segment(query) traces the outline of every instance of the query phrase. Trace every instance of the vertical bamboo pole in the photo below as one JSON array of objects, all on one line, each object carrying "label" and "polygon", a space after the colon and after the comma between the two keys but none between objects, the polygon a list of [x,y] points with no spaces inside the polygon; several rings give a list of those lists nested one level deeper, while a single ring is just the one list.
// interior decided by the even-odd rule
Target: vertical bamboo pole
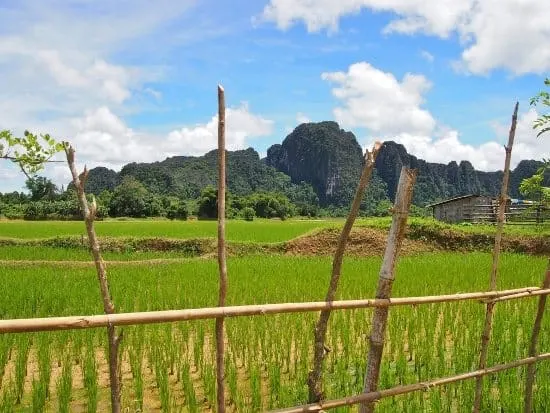
[{"label": "vertical bamboo pole", "polygon": [[[513,113],[507,146],[505,148],[505,161],[501,192],[498,201],[497,224],[493,254],[493,258],[490,282],[490,290],[495,291],[497,287],[497,283],[502,235],[505,217],[505,209],[508,196],[508,188],[510,169],[511,156],[515,135],[519,103],[517,101]],[[486,366],[494,313],[495,302],[488,302],[487,304],[484,328],[482,335],[481,348],[478,369],[483,370]],[[474,397],[473,413],[478,413],[481,408],[483,381],[483,376],[476,377],[475,399]]]},{"label": "vertical bamboo pole", "polygon": [[[413,189],[416,179],[416,170],[402,167],[394,205],[392,223],[389,233],[383,261],[380,272],[376,298],[385,299],[391,297],[396,262],[404,238],[409,209],[412,199]],[[384,340],[389,309],[385,307],[375,309],[373,315],[364,387],[364,392],[369,393],[377,390],[380,372],[380,368],[384,344]],[[360,405],[359,409],[360,413],[372,413],[375,407],[374,402],[368,402]]]},{"label": "vertical bamboo pole", "polygon": [[[97,206],[95,200],[89,205],[84,190],[85,183],[88,176],[88,171],[85,166],[83,173],[79,175],[75,165],[75,153],[74,148],[65,142],[65,151],[68,163],[77,193],[79,202],[82,209],[88,237],[88,241],[96,268],[97,275],[100,287],[104,310],[105,314],[115,314],[115,308],[111,296],[108,281],[106,267],[101,255],[99,242],[95,232],[94,221],[97,211]],[[121,380],[118,363],[118,358],[119,346],[122,339],[122,331],[117,337],[114,325],[109,324],[107,328],[109,348],[109,373],[111,393],[111,405],[113,413],[119,413],[121,410]]]},{"label": "vertical bamboo pole", "polygon": [[[226,256],[225,233],[225,203],[226,181],[225,126],[225,98],[223,86],[218,85],[218,198],[218,261],[220,282],[218,306],[222,307],[225,306],[227,290],[227,269]],[[224,413],[225,409],[224,382],[225,378],[224,363],[224,318],[220,317],[216,319],[216,348],[217,394],[217,413]]]},{"label": "vertical bamboo pole", "polygon": [[[331,278],[325,301],[330,302],[334,301],[339,281],[344,253],[351,230],[357,216],[364,193],[373,171],[377,155],[382,145],[382,142],[376,142],[372,150],[365,153],[365,163],[347,219],[340,235],[333,261]],[[314,354],[313,367],[308,376],[309,402],[314,403],[319,402],[323,397],[321,378],[322,366],[325,355],[325,341],[331,309],[321,311],[314,333]]]},{"label": "vertical bamboo pole", "polygon": [[[538,339],[545,310],[547,295],[541,295],[539,299],[535,322],[534,322],[529,350],[529,357],[537,356],[538,352],[537,348],[538,346]],[[535,379],[536,365],[534,363],[527,366],[526,383],[524,401],[524,413],[531,413],[533,410],[533,387]],[[541,288],[546,289],[550,288],[550,258],[547,263],[546,274]]]}]

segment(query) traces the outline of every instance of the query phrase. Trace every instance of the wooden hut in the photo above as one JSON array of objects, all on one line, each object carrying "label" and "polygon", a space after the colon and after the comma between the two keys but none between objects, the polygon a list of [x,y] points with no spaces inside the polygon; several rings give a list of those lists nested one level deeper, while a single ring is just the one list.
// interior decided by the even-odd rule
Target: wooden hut
[{"label": "wooden hut", "polygon": [[495,212],[493,198],[489,196],[470,194],[449,199],[426,206],[433,209],[433,217],[441,221],[451,223],[464,222],[462,221],[474,222],[488,220],[487,218],[493,216]]}]

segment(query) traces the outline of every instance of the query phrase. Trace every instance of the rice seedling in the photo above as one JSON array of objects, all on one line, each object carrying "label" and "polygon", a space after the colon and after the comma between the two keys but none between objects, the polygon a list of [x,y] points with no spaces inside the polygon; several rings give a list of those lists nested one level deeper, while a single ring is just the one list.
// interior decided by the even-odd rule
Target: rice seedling
[{"label": "rice seedling", "polygon": [[12,413],[15,411],[16,397],[16,392],[14,387],[15,385],[12,381],[2,388],[3,392],[2,396],[0,399],[0,411],[4,413]]},{"label": "rice seedling", "polygon": [[27,362],[29,354],[30,346],[29,337],[23,336],[21,334],[16,342],[17,349],[17,353],[15,361],[15,403],[20,404],[23,397],[24,386],[25,378],[27,374]]},{"label": "rice seedling", "polygon": [[143,359],[143,353],[141,345],[139,344],[134,348],[129,351],[129,355],[135,395],[134,400],[136,405],[135,408],[139,411],[143,411],[143,391],[144,391],[142,363]]},{"label": "rice seedling", "polygon": [[91,340],[85,349],[85,353],[82,365],[83,373],[84,387],[86,391],[86,396],[87,400],[86,407],[88,413],[94,413],[97,411],[98,401],[98,382],[97,366],[95,356],[95,351]]},{"label": "rice seedling", "polygon": [[72,366],[69,360],[66,360],[62,368],[62,372],[59,378],[56,385],[59,405],[57,410],[61,413],[66,413],[70,412],[70,407],[72,387]]},{"label": "rice seedling", "polygon": [[[128,364],[122,399],[130,410],[147,411],[161,406],[163,411],[203,411],[211,408],[215,401],[213,330],[211,320],[125,328],[123,358]],[[226,370],[228,402],[233,411],[253,411],[296,405],[307,401],[306,377],[311,366],[314,313],[228,319]],[[477,363],[484,307],[476,301],[435,305],[391,308],[379,388],[384,388],[470,371]],[[0,335],[0,367],[9,365],[10,375],[3,378],[0,403],[15,402],[20,388],[20,400],[31,400],[36,408],[43,405],[43,377],[52,376],[51,367],[61,364],[62,370],[53,399],[43,406],[67,411],[72,395],[82,394],[89,413],[98,410],[107,402],[105,383],[99,384],[99,372],[105,368],[105,335],[103,329],[39,335]],[[145,267],[136,265],[111,265],[111,285],[119,312],[202,307],[216,305],[217,267],[215,260],[204,259]],[[16,266],[0,273],[0,285],[13,293],[2,298],[3,318],[102,313],[93,269],[38,266]],[[229,260],[230,285],[227,298],[229,305],[319,300],[324,296],[330,265],[330,257],[248,256]],[[485,290],[491,259],[489,254],[436,253],[402,258],[398,264],[394,296],[414,296]],[[327,398],[335,398],[360,393],[362,386],[372,309],[335,312],[329,326],[324,379]],[[536,300],[527,299],[498,303],[488,364],[497,364],[526,356]],[[421,393],[382,400],[378,405],[379,412],[408,411],[457,411],[472,404],[473,383],[462,383]],[[376,258],[346,258],[338,299],[368,298],[373,296],[380,260]],[[492,410],[517,411],[524,379],[524,369],[517,369],[486,380],[484,406]],[[545,264],[544,258],[504,254],[499,289],[539,285]],[[550,374],[550,363],[542,362],[538,367],[534,405],[541,411],[550,403],[550,381],[542,379]],[[24,387],[29,350],[36,350],[40,378],[25,396]],[[76,359],[82,366],[85,392],[71,392],[71,366]],[[540,334],[540,351],[550,351],[550,335]],[[550,329],[550,318],[544,317],[543,331]],[[149,383],[155,383],[158,391],[148,392]]]},{"label": "rice seedling", "polygon": [[[125,237],[153,237],[176,238],[199,238],[216,236],[216,221],[167,221],[159,220],[143,221],[120,221],[108,220],[95,222],[98,236]],[[227,240],[235,241],[274,242],[288,240],[319,227],[334,225],[334,220],[320,221],[311,221],[295,220],[279,221],[258,219],[253,222],[248,222],[237,220],[228,220],[227,225]],[[86,233],[81,221],[2,221],[0,223],[0,237],[10,238],[33,239],[67,236],[80,236]]]},{"label": "rice seedling", "polygon": [[32,386],[32,413],[40,413],[44,411],[47,395],[47,385],[43,380],[39,379],[40,380],[34,380]]},{"label": "rice seedling", "polygon": [[197,400],[190,369],[189,365],[187,363],[183,363],[181,371],[181,381],[183,388],[186,406],[190,413],[197,413],[199,410],[199,406]]}]

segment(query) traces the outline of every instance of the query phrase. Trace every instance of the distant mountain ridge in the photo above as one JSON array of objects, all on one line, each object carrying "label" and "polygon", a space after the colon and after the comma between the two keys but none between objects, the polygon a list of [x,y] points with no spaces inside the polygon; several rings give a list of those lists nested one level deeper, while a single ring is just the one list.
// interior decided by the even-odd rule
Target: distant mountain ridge
[{"label": "distant mountain ridge", "polygon": [[[273,191],[287,193],[303,183],[311,185],[316,193],[322,206],[347,206],[352,199],[364,160],[361,148],[354,134],[340,128],[335,121],[300,124],[279,144],[272,145],[268,150],[266,158],[261,159],[253,148],[227,152],[227,179],[229,191],[237,195],[245,195],[258,191]],[[373,198],[394,198],[401,167],[406,166],[419,169],[413,202],[422,206],[430,202],[455,196],[473,193],[495,195],[499,193],[503,171],[490,172],[476,171],[468,160],[446,164],[431,163],[409,154],[403,145],[388,140],[383,146],[376,161],[376,170],[369,190]],[[91,170],[86,185],[87,192],[98,194],[106,189],[112,191],[125,175],[131,175],[143,183],[151,192],[178,196],[185,199],[198,198],[203,187],[217,184],[217,149],[202,156],[174,156],[160,162],[146,163],[128,163],[119,173],[100,166]],[[534,174],[542,162],[531,160],[522,160],[511,173],[510,184],[510,197],[520,197],[519,186],[521,180]]]}]

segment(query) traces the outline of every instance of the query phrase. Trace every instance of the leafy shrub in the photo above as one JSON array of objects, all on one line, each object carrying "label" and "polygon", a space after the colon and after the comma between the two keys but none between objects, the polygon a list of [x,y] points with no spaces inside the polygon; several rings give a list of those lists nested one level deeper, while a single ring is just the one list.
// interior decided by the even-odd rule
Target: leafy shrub
[{"label": "leafy shrub", "polygon": [[255,212],[253,208],[249,207],[245,207],[242,211],[242,215],[245,221],[253,221],[255,216]]}]

